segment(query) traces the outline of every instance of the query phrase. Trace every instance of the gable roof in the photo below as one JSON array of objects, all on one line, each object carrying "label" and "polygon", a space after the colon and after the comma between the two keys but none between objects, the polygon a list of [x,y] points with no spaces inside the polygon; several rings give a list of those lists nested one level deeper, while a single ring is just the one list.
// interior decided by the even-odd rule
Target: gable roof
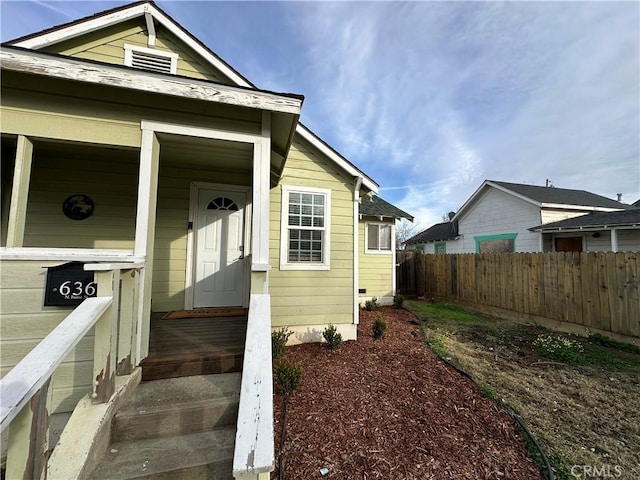
[{"label": "gable roof", "polygon": [[[3,44],[37,50],[91,32],[128,20],[141,16],[149,16],[175,35],[217,70],[225,76],[236,86],[256,89],[255,85],[248,80],[211,50],[203,43],[191,34],[152,1],[140,1],[105,11],[12,40]],[[323,140],[302,123],[298,123],[296,127],[296,133],[316,148],[331,160],[342,170],[352,177],[362,177],[362,186],[370,191],[377,192],[379,185],[362,171]]]},{"label": "gable roof", "polygon": [[403,218],[413,221],[414,217],[398,208],[376,195],[365,195],[361,200],[359,207],[359,212],[360,216],[374,216],[379,217],[394,218],[398,219]]},{"label": "gable roof", "polygon": [[540,208],[556,208],[572,210],[601,211],[610,211],[627,209],[631,206],[612,199],[583,190],[576,190],[552,187],[547,187],[490,180],[485,180],[481,185],[462,206],[454,216],[454,220],[458,220],[475,203],[479,200],[482,194],[491,187],[532,204]]},{"label": "gable roof", "polygon": [[559,204],[581,206],[601,207],[621,209],[629,206],[612,199],[583,190],[576,190],[552,187],[547,187],[496,181],[489,181],[492,183],[498,185],[542,204]]},{"label": "gable roof", "polygon": [[573,231],[585,229],[607,229],[617,227],[629,227],[640,228],[640,208],[631,208],[626,210],[610,212],[594,212],[584,215],[534,227],[529,229],[531,231],[550,232],[569,231]]},{"label": "gable roof", "polygon": [[454,222],[445,222],[436,224],[412,237],[405,242],[405,244],[411,245],[432,242],[451,240],[458,237],[456,225]]}]

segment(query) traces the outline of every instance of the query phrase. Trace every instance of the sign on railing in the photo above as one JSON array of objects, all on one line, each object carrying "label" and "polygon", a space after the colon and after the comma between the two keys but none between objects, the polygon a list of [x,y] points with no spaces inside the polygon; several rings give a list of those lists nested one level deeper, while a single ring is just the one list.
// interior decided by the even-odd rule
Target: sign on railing
[{"label": "sign on railing", "polygon": [[97,293],[96,283],[94,281],[94,273],[90,271],[85,271],[81,262],[70,262],[65,264],[52,267],[48,267],[47,272],[44,306],[79,306],[85,299],[95,297]]}]

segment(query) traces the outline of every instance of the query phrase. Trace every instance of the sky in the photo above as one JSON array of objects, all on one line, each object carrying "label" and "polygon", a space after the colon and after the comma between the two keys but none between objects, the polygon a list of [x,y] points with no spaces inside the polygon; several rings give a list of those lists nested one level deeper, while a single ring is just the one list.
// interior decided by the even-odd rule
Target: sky
[{"label": "sky", "polygon": [[[300,120],[380,185],[379,195],[414,216],[416,232],[442,221],[448,211],[456,211],[486,179],[540,185],[549,180],[555,187],[586,190],[614,199],[619,192],[628,204],[640,199],[640,2],[566,2],[562,1],[466,2],[340,2],[158,1],[157,5],[260,89],[306,95]],[[0,38],[4,41],[127,3],[110,1],[54,2],[0,2]]]}]

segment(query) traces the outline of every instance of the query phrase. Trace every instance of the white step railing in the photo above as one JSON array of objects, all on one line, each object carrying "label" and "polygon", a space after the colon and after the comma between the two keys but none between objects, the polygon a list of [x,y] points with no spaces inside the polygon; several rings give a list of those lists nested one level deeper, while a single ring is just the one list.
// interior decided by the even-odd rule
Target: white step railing
[{"label": "white step railing", "polygon": [[91,395],[94,403],[108,402],[115,391],[115,374],[130,374],[133,368],[131,359],[135,357],[136,338],[141,334],[136,327],[140,275],[136,273],[145,265],[141,262],[124,262],[116,264],[98,264],[85,265],[85,270],[94,270],[97,287],[97,297],[86,299],[77,307],[32,350],[0,380],[0,424],[2,432],[10,425],[7,455],[6,478],[45,478],[49,452],[48,443],[52,390],[51,380],[57,368],[90,330],[94,328],[94,348],[93,377],[95,381]]},{"label": "white step railing", "polygon": [[270,294],[252,294],[250,298],[245,345],[235,448],[233,463],[233,475],[236,480],[269,478],[269,474],[274,468],[273,396],[271,339]]}]

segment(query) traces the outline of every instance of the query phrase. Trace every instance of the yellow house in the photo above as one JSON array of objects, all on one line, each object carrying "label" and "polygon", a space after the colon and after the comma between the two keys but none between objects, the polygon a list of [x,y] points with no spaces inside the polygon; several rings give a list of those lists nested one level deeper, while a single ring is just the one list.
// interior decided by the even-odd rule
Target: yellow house
[{"label": "yellow house", "polygon": [[[264,478],[273,467],[273,436],[270,329],[286,327],[295,332],[292,342],[318,341],[325,326],[335,324],[345,339],[356,339],[359,304],[365,294],[388,300],[394,296],[394,220],[408,215],[385,203],[384,211],[368,211],[366,202],[376,202],[378,185],[299,121],[303,96],[260,90],[179,25],[152,2],[138,2],[30,35],[1,45],[2,89],[0,120],[2,135],[0,285],[2,430],[10,430],[7,472],[35,478],[47,471],[48,433],[35,430],[51,414],[63,416],[62,426],[82,425],[82,432],[54,449],[73,449],[83,434],[93,438],[140,380],[140,366],[154,354],[154,325],[176,318],[173,342],[185,336],[189,318],[242,318],[242,378],[233,468],[235,478]],[[103,445],[74,456],[64,475],[86,476],[86,463]],[[83,420],[76,420],[78,402],[87,401]]]}]

